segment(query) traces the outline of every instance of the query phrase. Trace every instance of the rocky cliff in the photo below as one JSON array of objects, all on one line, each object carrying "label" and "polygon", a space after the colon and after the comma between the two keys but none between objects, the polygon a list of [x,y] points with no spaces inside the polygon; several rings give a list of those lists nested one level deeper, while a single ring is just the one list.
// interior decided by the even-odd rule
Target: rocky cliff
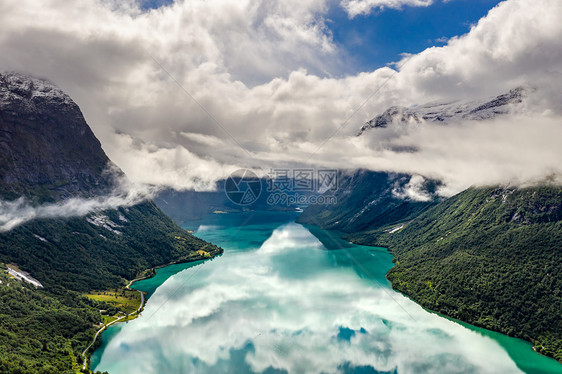
[{"label": "rocky cliff", "polygon": [[[145,269],[171,262],[197,260],[220,254],[222,250],[195,237],[179,227],[148,198],[143,202],[119,206],[107,204],[81,213],[50,209],[59,212],[21,221],[27,223],[12,226],[0,233],[0,262],[15,262],[21,269],[29,272],[50,290],[59,287],[81,291],[114,287],[135,276]],[[51,82],[15,73],[0,74],[0,202],[23,197],[32,202],[35,210],[50,206],[61,206],[65,199],[99,197],[113,192],[120,178],[125,178],[124,174],[108,159],[75,102]],[[0,204],[0,217],[6,217],[10,204]],[[18,217],[19,211],[9,213]],[[27,211],[20,215],[30,215]]]},{"label": "rocky cliff", "polygon": [[102,150],[101,145],[87,124],[78,106],[68,95],[48,81],[34,78],[15,73],[0,74],[0,198],[12,199],[22,195],[40,201],[55,201],[74,196],[92,196],[108,192],[115,185],[115,175],[109,169],[111,162]]}]

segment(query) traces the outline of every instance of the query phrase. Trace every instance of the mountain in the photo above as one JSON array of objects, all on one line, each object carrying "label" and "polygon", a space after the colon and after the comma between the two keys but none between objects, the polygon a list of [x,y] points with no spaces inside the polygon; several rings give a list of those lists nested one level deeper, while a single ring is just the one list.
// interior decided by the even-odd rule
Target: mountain
[{"label": "mountain", "polygon": [[[58,216],[31,220],[5,232],[0,232],[0,267],[6,270],[6,264],[26,272],[44,286],[39,288],[6,278],[7,273],[0,269],[0,319],[8,322],[0,324],[0,373],[76,373],[82,352],[91,342],[99,323],[105,321],[99,310],[115,310],[114,306],[81,296],[95,290],[102,291],[124,287],[127,281],[154,272],[149,269],[163,264],[208,259],[222,253],[222,249],[195,237],[177,225],[159,209],[153,201],[148,199],[139,203],[95,210],[84,216]],[[7,209],[14,200],[23,198],[30,204],[28,210],[15,214],[28,215],[30,209],[38,209],[46,204],[61,206],[76,198],[98,198],[111,194],[125,176],[106,156],[93,133],[86,123],[80,110],[70,97],[48,81],[11,73],[0,75],[0,209]]]},{"label": "mountain", "polygon": [[230,199],[225,191],[226,180],[219,180],[216,184],[216,191],[189,191],[163,190],[158,193],[154,200],[157,205],[161,209],[176,222],[180,223],[200,219],[204,216],[217,211],[226,212],[259,211],[293,211],[303,205],[289,200],[297,194],[302,197],[306,197],[314,194],[314,191],[279,191],[288,199],[278,199],[273,196],[274,192],[268,191],[269,186],[273,185],[276,180],[269,178],[255,179],[261,186],[261,191],[254,201],[243,205],[237,204]]},{"label": "mountain", "polygon": [[[357,224],[347,217],[363,216],[360,202],[366,194],[365,190],[374,191],[375,183],[365,184],[358,182],[343,190],[347,197],[342,204],[323,208],[311,207],[305,209],[299,221],[348,232],[343,237],[355,243],[389,248],[394,257],[395,266],[386,274],[395,289],[407,295],[424,307],[469,323],[530,341],[537,351],[562,361],[562,211],[562,186],[471,188],[448,199],[428,204],[404,216],[403,220],[387,219],[380,208],[370,217]],[[383,191],[381,199],[386,200],[389,194]],[[392,215],[392,203],[387,209]],[[356,201],[354,205],[344,202]],[[341,216],[343,224],[337,222]]]},{"label": "mountain", "polygon": [[[344,238],[355,243],[389,248],[394,257],[395,266],[386,274],[395,289],[407,295],[424,307],[475,325],[531,341],[537,351],[562,362],[562,221],[562,186],[549,185],[521,188],[504,186],[471,188],[448,199],[437,198],[434,193],[439,183],[406,175],[359,170],[342,177],[335,205],[308,206],[297,221],[339,231]],[[411,108],[392,107],[363,126],[358,134],[378,128],[402,124],[430,122],[441,123],[487,119],[517,111],[529,92],[527,88],[518,88],[492,99],[469,102],[434,103]]]},{"label": "mountain", "polygon": [[359,170],[340,174],[337,191],[326,193],[335,195],[336,200],[335,204],[317,205],[309,205],[297,219],[298,223],[316,225],[326,229],[350,233],[367,230],[389,225],[411,219],[439,201],[435,192],[440,183],[415,176],[411,176],[404,174]]},{"label": "mountain", "polygon": [[532,341],[536,350],[562,361],[562,238],[562,186],[542,186],[525,188],[505,187],[471,188],[430,208],[409,222],[404,222],[399,230],[379,229],[347,235],[347,239],[364,244],[388,247],[394,256],[395,265],[387,275],[394,288],[408,295],[424,307],[475,325]]},{"label": "mountain", "polygon": [[490,119],[510,113],[516,112],[527,97],[531,89],[523,87],[518,87],[504,94],[488,99],[469,101],[455,101],[435,102],[413,107],[393,106],[388,109],[363,125],[357,135],[359,136],[370,129],[387,127],[392,125],[413,123],[418,124],[425,122],[439,123],[444,124],[463,121],[480,120]]},{"label": "mountain", "polygon": [[87,124],[79,108],[67,94],[49,82],[15,73],[0,74],[0,198],[9,199],[24,196],[41,201],[55,201],[74,196],[94,196],[109,192],[115,185],[115,175],[109,171],[111,163],[101,147],[100,143]]}]

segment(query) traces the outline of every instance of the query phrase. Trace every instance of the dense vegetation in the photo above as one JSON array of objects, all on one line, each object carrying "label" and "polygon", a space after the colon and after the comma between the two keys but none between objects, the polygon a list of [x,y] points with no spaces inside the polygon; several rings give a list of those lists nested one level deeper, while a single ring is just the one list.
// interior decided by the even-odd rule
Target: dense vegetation
[{"label": "dense vegetation", "polygon": [[438,184],[433,181],[425,181],[423,191],[428,197],[429,201],[414,201],[398,197],[397,194],[406,187],[410,180],[410,176],[402,174],[378,172],[359,170],[349,174],[342,173],[338,174],[339,184],[337,190],[333,192],[329,191],[325,194],[333,194],[337,199],[337,204],[321,205],[310,205],[296,220],[300,223],[317,225],[325,229],[336,230],[344,232],[354,232],[377,228],[413,218],[436,203],[435,190]]},{"label": "dense vegetation", "polygon": [[0,271],[0,373],[43,374],[76,373],[82,359],[80,354],[91,341],[95,330],[94,325],[102,321],[99,310],[106,305],[84,298],[73,292],[65,292],[58,295],[45,291],[39,290],[28,284],[11,279],[6,272]]},{"label": "dense vegetation", "polygon": [[475,325],[532,341],[537,351],[562,361],[562,189],[558,187],[538,187],[534,188],[471,188],[429,209],[405,225],[403,229],[391,234],[388,227],[349,235],[347,238],[359,243],[389,247],[395,257],[396,266],[387,274],[394,288],[408,295],[424,307]]},{"label": "dense vegetation", "polygon": [[32,286],[9,278],[5,270],[0,270],[0,373],[76,373],[81,364],[81,353],[91,341],[99,323],[104,320],[100,310],[115,312],[115,306],[81,296],[78,291],[83,293],[95,290],[107,290],[125,285],[125,279],[132,279],[140,275],[146,275],[146,270],[165,263],[198,260],[219,254],[222,250],[195,237],[179,227],[165,215],[150,201],[130,207],[94,213],[86,217],[62,218],[32,221],[9,232],[0,234],[0,262],[17,264],[20,269],[28,272],[44,285],[45,289],[36,289]]},{"label": "dense vegetation", "polygon": [[196,251],[201,249],[214,255],[220,253],[220,248],[207,243],[189,234],[178,226],[150,201],[127,208],[122,208],[91,214],[87,217],[79,217],[36,220],[0,235],[0,262],[8,263],[14,262],[23,270],[28,271],[49,290],[67,289],[85,292],[92,290],[104,290],[124,284],[124,279],[132,279],[145,269],[175,261],[189,261],[202,258]]}]

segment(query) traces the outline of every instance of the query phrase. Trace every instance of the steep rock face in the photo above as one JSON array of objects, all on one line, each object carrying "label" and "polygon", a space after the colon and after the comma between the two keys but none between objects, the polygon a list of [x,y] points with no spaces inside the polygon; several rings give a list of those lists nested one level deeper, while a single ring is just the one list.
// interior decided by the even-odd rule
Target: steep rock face
[{"label": "steep rock face", "polygon": [[383,128],[393,124],[401,124],[411,123],[420,124],[424,122],[443,123],[443,124],[467,120],[480,120],[489,119],[504,115],[513,112],[517,110],[517,105],[523,103],[528,94],[529,88],[519,87],[504,94],[488,99],[463,102],[456,101],[444,102],[436,102],[409,108],[400,106],[393,106],[366,123],[359,131],[358,136],[363,134],[367,130],[375,128]]},{"label": "steep rock face", "polygon": [[101,194],[108,191],[115,183],[113,174],[107,171],[110,161],[103,151],[99,142],[85,121],[79,108],[68,95],[48,81],[33,78],[15,73],[0,74],[0,197],[10,199],[23,195],[41,201],[54,201],[73,196],[89,196]]}]

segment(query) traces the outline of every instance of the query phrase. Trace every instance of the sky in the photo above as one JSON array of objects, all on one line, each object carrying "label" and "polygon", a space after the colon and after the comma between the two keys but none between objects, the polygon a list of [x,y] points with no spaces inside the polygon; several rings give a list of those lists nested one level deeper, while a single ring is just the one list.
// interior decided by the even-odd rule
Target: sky
[{"label": "sky", "polygon": [[[562,154],[557,139],[561,139],[562,79],[562,2],[555,0],[466,1],[462,0],[194,0],[139,3],[133,0],[97,0],[70,3],[59,0],[4,0],[0,5],[0,70],[22,72],[53,81],[76,101],[109,157],[136,183],[180,189],[208,190],[214,188],[215,182],[242,166],[264,171],[274,167],[308,166],[393,171],[443,180],[442,194],[450,195],[472,185],[534,183],[547,177],[556,181],[562,173]],[[363,124],[392,105],[412,106],[438,100],[468,100],[492,97],[522,85],[532,88],[522,110],[507,118],[476,123],[457,123],[450,126],[407,126],[388,131],[372,131],[361,137],[354,136]],[[399,148],[416,152],[398,152]]]},{"label": "sky", "polygon": [[[437,0],[429,6],[407,6],[407,3],[399,7],[385,7],[381,9],[374,8],[371,12],[363,12],[352,17],[342,4],[336,1],[329,2],[325,18],[326,31],[331,34],[333,43],[338,49],[338,53],[343,62],[339,69],[316,71],[317,74],[329,76],[341,76],[374,70],[400,60],[403,53],[418,53],[429,47],[444,45],[449,38],[467,33],[471,27],[501,0],[461,0],[449,1]],[[173,0],[141,0],[138,5],[145,10],[156,9],[173,4]],[[252,82],[252,77],[246,77],[244,83],[265,83],[263,79]]]},{"label": "sky", "polygon": [[364,71],[371,71],[400,60],[403,53],[418,53],[429,47],[444,45],[449,38],[467,33],[473,25],[500,1],[490,0],[456,0],[447,2],[437,1],[430,6],[404,6],[397,9],[393,8],[376,11],[367,14],[363,14],[350,18],[346,10],[337,4],[331,8],[328,16],[330,28],[332,32],[334,43],[349,56],[346,74],[354,74]]}]

